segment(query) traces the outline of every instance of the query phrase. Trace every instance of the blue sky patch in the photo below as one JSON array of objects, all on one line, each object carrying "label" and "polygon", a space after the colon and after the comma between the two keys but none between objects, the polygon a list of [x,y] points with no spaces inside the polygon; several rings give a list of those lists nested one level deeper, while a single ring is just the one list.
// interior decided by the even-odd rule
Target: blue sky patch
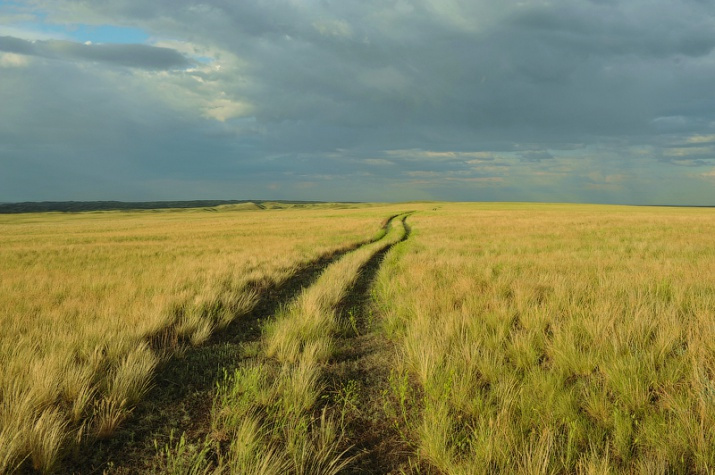
[{"label": "blue sky patch", "polygon": [[[47,20],[47,13],[40,11],[33,11],[32,15],[36,20],[28,21],[9,22],[4,26],[13,31],[25,31],[36,34],[84,43],[88,42],[97,43],[128,44],[146,44],[150,37],[145,31],[139,28],[105,24],[101,25],[83,24],[65,24],[53,23]],[[0,1],[0,15],[5,14],[11,19],[13,15],[22,16],[27,15],[27,7],[18,2]],[[4,28],[0,24],[0,35]]]}]

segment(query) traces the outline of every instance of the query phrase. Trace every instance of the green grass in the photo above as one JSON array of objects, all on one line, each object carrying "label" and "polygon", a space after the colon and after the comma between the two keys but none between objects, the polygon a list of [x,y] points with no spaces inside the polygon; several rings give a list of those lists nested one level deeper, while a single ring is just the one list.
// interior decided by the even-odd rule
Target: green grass
[{"label": "green grass", "polygon": [[402,418],[402,428],[419,458],[436,470],[447,473],[564,473],[643,472],[706,473],[715,467],[715,318],[715,247],[711,246],[715,228],[715,212],[711,210],[552,205],[444,205],[438,212],[425,211],[413,216],[413,238],[397,247],[382,268],[376,291],[385,333],[398,345],[404,371],[414,383],[414,391],[406,392],[403,385],[393,385],[392,396],[420,414]]}]

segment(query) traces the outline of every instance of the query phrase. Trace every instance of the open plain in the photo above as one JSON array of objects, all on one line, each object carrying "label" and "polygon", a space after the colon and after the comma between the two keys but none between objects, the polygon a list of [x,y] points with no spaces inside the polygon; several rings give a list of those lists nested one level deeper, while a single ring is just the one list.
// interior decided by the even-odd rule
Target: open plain
[{"label": "open plain", "polygon": [[15,214],[0,216],[0,473],[458,473],[707,473],[715,469],[715,217],[714,209],[551,204],[422,202],[395,204],[232,205],[190,210]]}]

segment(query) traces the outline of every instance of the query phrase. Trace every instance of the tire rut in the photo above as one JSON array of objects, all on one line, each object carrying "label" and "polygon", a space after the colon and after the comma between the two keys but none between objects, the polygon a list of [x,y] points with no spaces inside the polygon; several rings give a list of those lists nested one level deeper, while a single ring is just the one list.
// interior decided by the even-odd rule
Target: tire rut
[{"label": "tire rut", "polygon": [[338,308],[338,314],[345,328],[345,333],[336,339],[337,351],[324,376],[325,383],[328,390],[327,404],[336,412],[341,412],[340,418],[344,420],[346,431],[343,450],[347,450],[346,455],[356,457],[355,462],[343,473],[354,474],[377,473],[381,474],[396,473],[409,467],[410,450],[402,437],[386,415],[384,408],[386,393],[389,383],[391,362],[395,356],[394,347],[378,330],[372,302],[371,289],[384,258],[394,246],[408,239],[411,231],[406,221],[408,214],[402,220],[406,232],[401,240],[375,254],[363,267],[356,283]]},{"label": "tire rut", "polygon": [[[109,473],[118,474],[143,473],[151,470],[156,454],[156,446],[161,447],[168,443],[173,435],[186,434],[187,440],[197,440],[208,434],[214,394],[217,382],[240,366],[244,361],[253,357],[259,346],[263,324],[318,278],[323,270],[346,254],[382,238],[360,243],[345,249],[322,256],[301,268],[284,282],[267,288],[261,295],[252,311],[235,319],[225,328],[212,334],[206,343],[195,347],[188,347],[162,364],[155,373],[152,388],[135,408],[132,415],[109,440],[99,440],[83,445],[80,455],[63,463],[61,473],[92,474]],[[382,228],[386,230],[395,216],[390,216],[382,222]]]}]

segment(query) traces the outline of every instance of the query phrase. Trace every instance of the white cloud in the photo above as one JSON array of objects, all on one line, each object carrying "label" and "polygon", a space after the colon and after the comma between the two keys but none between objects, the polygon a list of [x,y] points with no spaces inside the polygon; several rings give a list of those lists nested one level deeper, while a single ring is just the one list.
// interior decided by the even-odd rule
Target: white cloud
[{"label": "white cloud", "polygon": [[250,116],[253,111],[253,107],[247,103],[236,101],[226,98],[221,98],[217,99],[211,100],[203,107],[203,116],[223,122],[230,119],[242,117]]},{"label": "white cloud", "polygon": [[715,143],[715,134],[711,134],[705,135],[697,134],[687,138],[686,142],[692,144]]},{"label": "white cloud", "polygon": [[11,53],[6,53],[0,52],[0,68],[23,68],[28,66],[30,60],[27,56]]},{"label": "white cloud", "polygon": [[[694,156],[712,155],[715,159],[715,150],[711,147],[675,147],[671,148],[664,149],[663,155],[667,157],[682,158],[686,158]],[[696,143],[703,143],[701,142],[693,142]]]}]

